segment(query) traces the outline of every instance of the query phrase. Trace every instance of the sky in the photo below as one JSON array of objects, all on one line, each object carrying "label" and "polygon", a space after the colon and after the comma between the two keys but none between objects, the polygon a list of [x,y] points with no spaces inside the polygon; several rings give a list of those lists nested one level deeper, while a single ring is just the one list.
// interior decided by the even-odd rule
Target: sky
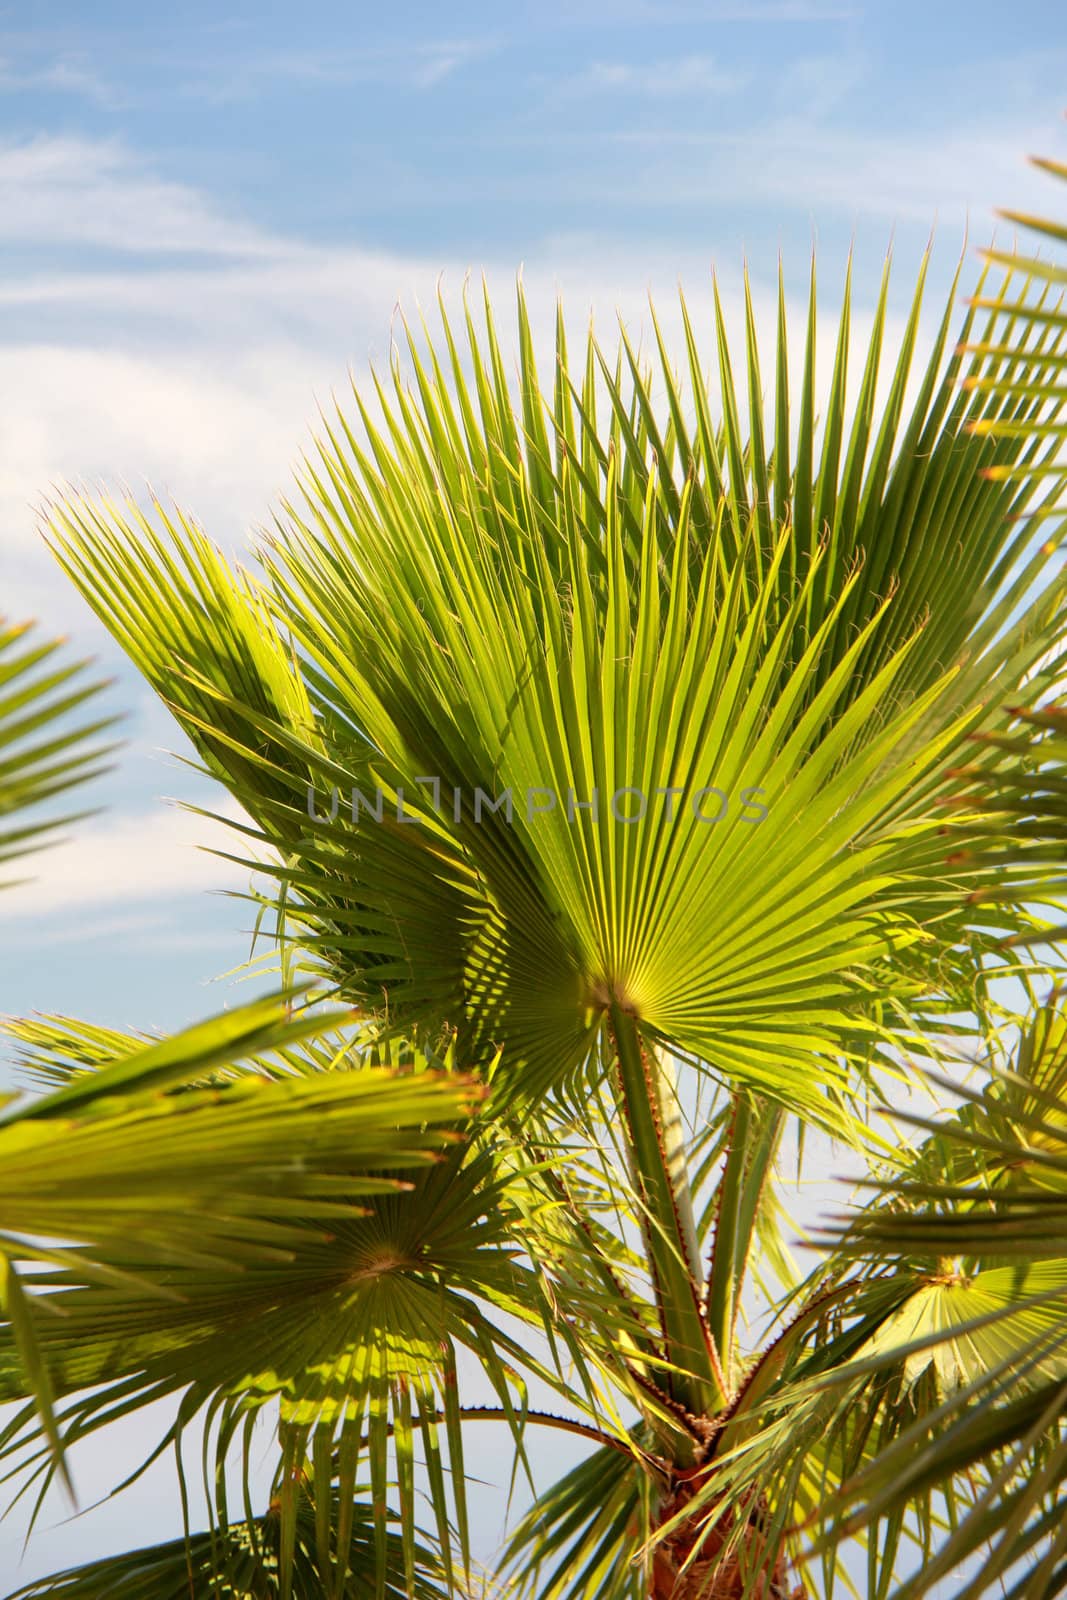
[{"label": "sky", "polygon": [[[813,244],[824,317],[830,326],[852,247],[857,328],[863,333],[889,246],[895,263],[890,348],[924,247],[935,241],[927,305],[936,317],[962,252],[969,284],[998,207],[1055,210],[1060,195],[1025,163],[1028,152],[1067,157],[1067,24],[1060,4],[893,0],[757,0],[697,5],[604,3],[420,6],[177,3],[163,10],[117,0],[19,0],[0,9],[0,613],[39,620],[114,680],[101,703],[125,720],[113,771],[84,797],[101,811],[34,864],[35,881],[0,898],[0,1013],[61,1012],[117,1026],[168,1029],[245,997],[234,972],[251,952],[244,876],[208,852],[226,833],[170,803],[175,798],[225,811],[226,799],[180,764],[181,739],[41,547],[40,502],[62,482],[173,495],[226,550],[237,551],[275,512],[321,407],[388,358],[398,304],[411,315],[485,272],[505,319],[520,268],[540,340],[547,337],[559,293],[576,329],[590,314],[609,345],[618,314],[640,335],[649,292],[670,314],[679,281],[699,313],[707,310],[713,266],[735,322],[742,262],[748,261],[759,325],[766,329],[780,253],[791,312],[802,303]],[[47,1518],[20,1568],[18,1518],[0,1526],[0,1578],[6,1580],[173,1531],[173,1476],[162,1466],[134,1498],[60,1528]],[[498,1535],[503,1495],[486,1491],[480,1537],[486,1554]]]}]

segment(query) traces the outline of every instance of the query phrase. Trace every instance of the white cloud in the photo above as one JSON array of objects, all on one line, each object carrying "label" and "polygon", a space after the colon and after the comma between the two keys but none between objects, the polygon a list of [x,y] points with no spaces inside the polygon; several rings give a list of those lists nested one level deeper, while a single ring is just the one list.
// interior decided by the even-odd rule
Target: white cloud
[{"label": "white cloud", "polygon": [[1048,138],[1048,130],[1002,132],[966,130],[949,137],[910,136],[872,137],[841,131],[813,135],[784,125],[764,175],[763,188],[767,197],[813,208],[829,206],[840,212],[903,221],[962,224],[972,219],[978,233],[989,236],[992,205],[1032,199],[1039,207],[1049,201],[1048,185],[1026,167],[1024,151]]},{"label": "white cloud", "polygon": [[[399,297],[415,316],[419,303],[433,308],[440,267],[451,307],[456,310],[466,263],[340,246],[311,249],[255,232],[255,249],[240,259],[203,257],[196,265],[41,273],[0,278],[0,308],[19,315],[21,338],[0,349],[0,555],[4,563],[3,610],[42,617],[49,628],[72,627],[96,645],[101,633],[38,543],[34,507],[60,481],[144,485],[179,500],[228,548],[244,543],[248,529],[267,523],[315,420],[317,403],[329,406],[332,388],[346,391],[345,362],[351,361],[359,388],[368,390],[368,362],[388,366],[392,311]],[[594,309],[599,333],[612,344],[617,310],[638,339],[648,333],[647,292],[653,291],[670,349],[682,352],[675,285],[684,282],[696,325],[710,330],[710,265],[705,251],[645,246],[638,266],[631,255],[594,238],[547,241],[523,269],[544,375],[550,371],[556,292],[562,293],[574,340]],[[61,196],[77,170],[106,175],[116,215],[140,205],[144,227],[159,234],[173,217],[174,196],[113,147],[41,140],[31,160],[24,153],[20,184],[35,171],[52,200],[39,208],[35,223],[42,240],[64,225]],[[497,305],[510,306],[514,266],[486,263]],[[212,246],[211,205],[195,192],[182,191],[187,210],[199,217],[204,251]],[[771,286],[756,275],[755,290],[758,325],[774,328]],[[46,327],[70,327],[67,339],[34,340],[29,318]],[[726,313],[737,322],[736,278],[725,274]],[[224,224],[223,243],[241,224]]]},{"label": "white cloud", "polygon": [[[345,386],[345,361],[352,359],[366,388],[367,362],[388,363],[391,311],[401,295],[409,309],[433,300],[440,261],[346,247],[307,249],[215,217],[211,204],[197,193],[157,182],[113,144],[39,139],[34,144],[0,151],[0,235],[16,213],[26,235],[45,248],[72,238],[91,211],[94,236],[129,240],[123,219],[136,214],[141,231],[157,241],[178,236],[216,255],[194,266],[20,273],[0,279],[0,306],[17,318],[18,339],[0,348],[0,550],[3,554],[2,610],[44,617],[50,626],[84,625],[84,611],[38,545],[34,507],[57,481],[146,483],[185,502],[226,545],[237,543],[250,525],[265,522],[279,493],[291,486],[291,465],[307,441],[307,425],[334,385]],[[569,275],[584,287],[574,307],[583,310],[594,296],[610,308],[613,289],[626,289],[625,276],[580,263]],[[552,313],[552,274],[533,268],[527,275],[548,329]],[[33,339],[30,317],[40,326],[70,328],[67,338]],[[464,262],[444,263],[453,288],[462,280]],[[629,298],[641,302],[641,285],[630,279]],[[236,260],[238,242],[250,240],[252,248]]]},{"label": "white cloud", "polygon": [[491,40],[443,42],[424,47],[416,52],[412,65],[412,80],[418,88],[430,89],[474,61],[480,59],[493,52],[496,47]]},{"label": "white cloud", "polygon": [[445,38],[353,49],[297,49],[223,59],[204,68],[182,85],[182,94],[217,105],[254,99],[280,84],[340,86],[364,83],[429,90],[466,66],[498,48],[493,38]]},{"label": "white cloud", "polygon": [[[220,822],[171,806],[161,806],[131,814],[115,814],[73,826],[64,842],[27,859],[26,867],[33,879],[2,891],[4,922],[11,927],[40,918],[76,913],[81,919],[85,909],[113,905],[131,906],[144,902],[169,902],[176,898],[215,890],[248,888],[249,872],[210,853],[219,849],[240,855],[249,854],[243,837]],[[243,815],[235,803],[225,798],[217,808],[221,814],[236,821]]]},{"label": "white cloud", "polygon": [[[0,277],[0,303],[20,324],[18,340],[0,347],[0,559],[4,565],[0,610],[41,617],[50,629],[72,627],[95,644],[101,634],[36,539],[34,507],[57,481],[145,484],[178,499],[228,548],[243,543],[249,529],[267,522],[322,404],[344,387],[347,361],[365,392],[370,362],[387,367],[394,304],[433,306],[439,269],[454,309],[467,262],[342,246],[308,247],[218,216],[210,201],[195,191],[160,181],[112,143],[41,139],[28,146],[0,149],[0,230],[19,207],[26,234],[45,246],[66,239],[101,190],[107,199],[93,225],[100,237],[126,236],[122,219],[134,216],[150,237],[197,239],[201,253],[195,264],[23,273]],[[975,196],[975,232],[985,224],[990,199],[1029,196],[1019,136],[955,141],[933,152],[914,139],[850,142],[836,135],[709,143],[706,159],[633,164],[633,194],[674,183],[687,201],[769,193],[788,203],[916,214],[929,223],[940,197],[943,218]],[[684,282],[696,325],[709,330],[709,252],[644,244],[639,258],[592,234],[545,241],[527,261],[524,276],[546,374],[557,290],[562,293],[574,341],[594,308],[601,336],[611,344],[617,309],[638,337],[647,324],[646,293],[653,291],[671,350],[684,350],[675,310],[677,281]],[[506,329],[514,277],[513,264],[485,263]],[[757,325],[774,328],[771,283],[755,274]],[[727,315],[737,321],[736,279],[723,278]],[[69,329],[65,337],[33,338],[33,326]],[[946,226],[948,254],[954,255],[958,234]],[[913,185],[925,185],[926,200],[915,200]]]},{"label": "white cloud", "polygon": [[0,88],[10,93],[34,93],[41,90],[68,93],[88,100],[99,107],[110,110],[115,109],[123,103],[122,98],[107,81],[87,67],[69,59],[62,58],[39,65],[22,65],[0,57]]},{"label": "white cloud", "polygon": [[672,206],[766,205],[848,220],[865,217],[884,220],[887,226],[902,222],[962,228],[970,219],[978,235],[988,238],[994,206],[1009,204],[1049,209],[1057,202],[1048,182],[1026,166],[1024,151],[1054,146],[1057,133],[1046,126],[962,129],[948,137],[896,133],[884,136],[860,134],[843,127],[813,129],[800,118],[781,118],[748,134],[683,132],[669,127],[623,130],[611,138],[646,157],[632,159],[631,194]]},{"label": "white cloud", "polygon": [[[215,271],[113,274],[6,285],[0,296],[78,309],[87,327],[106,314],[124,312],[126,332],[112,344],[18,343],[0,351],[0,551],[5,551],[5,609],[45,616],[51,626],[67,626],[69,592],[38,544],[35,508],[54,485],[64,482],[145,485],[184,504],[227,547],[241,543],[250,527],[266,522],[278,497],[292,486],[292,468],[308,441],[318,402],[328,407],[332,389],[345,396],[345,359],[351,359],[359,388],[369,389],[368,361],[387,367],[391,312],[399,290],[409,313],[433,304],[438,264],[349,250],[308,255],[299,262]],[[606,262],[593,246],[568,242],[565,268],[555,271],[547,258],[528,263],[523,273],[545,374],[551,370],[550,346],[557,290],[562,293],[575,338],[592,310],[606,343],[612,344],[617,310],[638,339],[648,331],[647,292],[653,290],[671,348],[683,350],[676,307],[676,279],[684,281],[697,325],[710,327],[710,278],[707,259],[648,253],[639,274],[623,257]],[[513,271],[490,269],[495,300],[505,308],[512,300]],[[447,299],[455,312],[463,265],[453,262],[446,273]],[[763,325],[773,326],[769,297],[756,284]],[[727,277],[725,288],[728,310],[736,303]]]},{"label": "white cloud", "polygon": [[747,75],[724,71],[708,56],[690,55],[671,60],[639,64],[634,63],[598,61],[562,86],[573,93],[618,92],[631,96],[668,97],[674,99],[692,95],[716,96],[740,89],[747,80]]},{"label": "white cloud", "polygon": [[283,256],[288,252],[285,242],[226,216],[221,210],[190,187],[151,174],[118,142],[69,137],[41,136],[27,141],[0,145],[0,240],[9,242],[64,243],[138,253],[187,252],[219,256]]},{"label": "white cloud", "polygon": [[202,518],[215,538],[230,548],[243,544],[249,527],[267,520],[272,503],[292,484],[291,468],[305,439],[316,392],[327,394],[340,364],[293,341],[234,349],[198,344],[200,330],[189,326],[185,350],[159,340],[146,351],[54,345],[18,345],[0,351],[0,559],[0,612],[41,619],[47,630],[74,630],[83,648],[103,649],[111,664],[116,654],[38,537],[38,510],[45,496],[62,483],[129,485],[138,493],[149,483],[163,498],[176,498]]}]

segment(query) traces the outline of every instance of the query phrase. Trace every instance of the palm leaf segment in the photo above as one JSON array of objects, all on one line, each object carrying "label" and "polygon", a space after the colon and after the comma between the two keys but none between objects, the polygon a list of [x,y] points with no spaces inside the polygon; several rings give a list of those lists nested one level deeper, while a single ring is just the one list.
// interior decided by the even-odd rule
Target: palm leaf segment
[{"label": "palm leaf segment", "polygon": [[[976,369],[968,381],[971,392],[985,396],[995,407],[1013,400],[1028,407],[1032,438],[1045,440],[1047,490],[1034,514],[1048,527],[1047,551],[1058,548],[1063,515],[1062,476],[1067,359],[1061,347],[1067,326],[1062,294],[1067,272],[1062,260],[1033,255],[1023,246],[1012,252],[987,251],[990,264],[1011,269],[999,294],[979,297],[975,306],[990,317],[986,336],[970,346]],[[978,780],[977,788],[959,800],[968,811],[996,819],[1005,838],[991,857],[1007,868],[996,892],[999,899],[1024,902],[1031,888],[1023,868],[1032,866],[1035,878],[1045,881],[1050,867],[1063,885],[1063,850],[1067,832],[1067,784],[1064,773],[1067,750],[1067,716],[1061,703],[1063,678],[1050,685],[1054,697],[1045,700],[1031,688],[1011,706],[1014,722],[1007,730],[986,730],[974,735],[981,751],[996,750],[1009,758],[991,775],[987,762],[961,769],[962,776]],[[1062,223],[1006,210],[1003,217],[1044,243],[1062,246],[1066,234]],[[972,423],[975,434],[1004,441],[1019,435],[1019,422],[1003,414],[987,416]],[[1053,161],[1037,160],[1033,164],[1060,180],[1067,179],[1067,168]],[[1004,482],[1018,471],[1003,463],[987,470]],[[973,848],[975,842],[963,827],[964,842]],[[1057,938],[1066,931],[1062,925],[1052,931]],[[1013,942],[1025,942],[1027,935],[1020,932]],[[1037,351],[1044,352],[1044,360],[1033,361]]]},{"label": "palm leaf segment", "polygon": [[[826,1259],[781,1307],[760,1354],[747,1363],[698,1471],[668,1473],[670,1495],[618,1453],[600,1449],[537,1499],[514,1533],[509,1554],[528,1591],[555,1600],[601,1594],[622,1600],[656,1594],[657,1549],[674,1534],[697,1559],[687,1569],[696,1594],[701,1548],[693,1549],[693,1526],[705,1529],[704,1553],[737,1536],[737,1508],[751,1507],[766,1550],[793,1538],[795,1554],[824,1558],[827,1584],[854,1572],[865,1543],[869,1592],[919,1597],[993,1539],[998,1572],[1026,1562],[1029,1597],[1046,1591],[1067,1472],[1061,1416],[1067,1389],[1067,1247],[1064,1231],[1067,1172],[1067,1045],[1063,1018],[1055,1004],[1037,1013],[1008,1069],[997,1065],[982,1092],[943,1082],[965,1098],[958,1111],[935,1119],[912,1118],[928,1135],[887,1179],[884,1163],[871,1163],[876,1200],[821,1240],[832,1248]],[[915,1577],[901,1583],[903,1547],[916,1542],[921,1559]],[[659,1444],[642,1429],[640,1442],[655,1455]]]},{"label": "palm leaf segment", "polygon": [[[0,875],[0,889],[11,882],[6,872],[12,862],[46,843],[71,818],[56,816],[48,802],[99,773],[107,749],[98,741],[109,720],[86,723],[79,713],[102,685],[85,679],[84,663],[55,664],[58,642],[33,643],[28,625],[17,625],[0,615]],[[32,1337],[18,1279],[4,1247],[13,1242],[0,1232],[0,1306],[20,1329],[24,1351],[31,1357],[30,1374],[47,1418],[49,1409],[47,1382],[32,1358]],[[0,1095],[0,1108],[8,1097]]]},{"label": "palm leaf segment", "polygon": [[47,816],[30,820],[23,815],[99,773],[106,749],[99,744],[99,734],[109,725],[107,719],[89,723],[70,719],[102,686],[85,678],[84,663],[55,664],[58,642],[33,643],[27,625],[15,625],[0,615],[0,870],[2,887],[9,862],[47,842],[48,836],[70,819]]}]

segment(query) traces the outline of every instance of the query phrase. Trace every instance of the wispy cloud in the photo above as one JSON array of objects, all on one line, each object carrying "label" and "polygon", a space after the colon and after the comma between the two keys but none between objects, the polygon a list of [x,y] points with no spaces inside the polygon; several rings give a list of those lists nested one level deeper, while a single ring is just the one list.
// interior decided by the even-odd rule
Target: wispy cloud
[{"label": "wispy cloud", "polygon": [[250,225],[234,221],[193,188],[153,175],[121,143],[80,138],[41,136],[27,141],[0,145],[0,241],[100,246],[130,253],[207,253],[218,257],[280,254],[284,244]]},{"label": "wispy cloud", "polygon": [[42,63],[30,63],[15,61],[7,57],[0,57],[0,90],[13,94],[51,92],[72,95],[86,99],[102,109],[115,110],[127,102],[112,84],[86,65],[67,58],[60,58]]},{"label": "wispy cloud", "polygon": [[418,88],[429,89],[475,61],[492,53],[496,47],[491,41],[460,41],[453,43],[441,43],[420,48],[416,53],[416,59],[412,64],[412,81]]},{"label": "wispy cloud", "polygon": [[[1049,145],[1049,130],[976,125],[935,139],[906,132],[877,135],[837,124],[813,128],[800,116],[779,116],[774,122],[744,133],[697,132],[668,127],[621,130],[609,137],[647,154],[644,166],[635,159],[631,174],[632,194],[659,206],[719,203],[756,204],[853,220],[859,217],[883,219],[889,226],[901,222],[961,227],[971,220],[985,232],[991,224],[993,207],[1008,200],[1019,206],[1048,204],[1048,183],[1027,167],[1022,151]],[[664,161],[664,152],[672,149],[687,159]]]},{"label": "wispy cloud", "polygon": [[[86,633],[86,611],[41,552],[33,509],[56,481],[152,483],[193,510],[225,546],[243,544],[249,528],[267,523],[315,414],[352,360],[360,390],[368,392],[367,361],[388,367],[391,308],[433,303],[439,271],[452,298],[468,266],[485,267],[499,297],[511,292],[513,259],[379,251],[344,242],[312,247],[220,215],[207,195],[163,182],[117,147],[66,140],[0,150],[0,236],[20,206],[23,236],[46,245],[69,238],[89,202],[79,191],[68,214],[67,191],[78,191],[78,174],[107,200],[92,237],[120,241],[135,217],[158,238],[180,238],[199,247],[186,262],[134,258],[93,273],[83,252],[74,270],[53,250],[49,270],[11,268],[0,279],[0,318],[16,331],[0,351],[6,380],[0,392],[0,529],[5,607]],[[928,229],[938,210],[953,253],[967,208],[984,232],[992,202],[1013,195],[1022,205],[1043,203],[1017,154],[1028,131],[963,133],[934,150],[915,136],[862,140],[843,130],[817,135],[785,122],[744,138],[648,133],[603,136],[632,139],[626,203],[688,209],[738,201],[828,215],[915,219]],[[610,342],[617,308],[639,338],[652,289],[668,336],[676,283],[684,282],[696,315],[708,282],[706,236],[683,249],[671,237],[627,251],[601,233],[547,238],[527,252],[525,280],[541,339],[548,343],[556,291],[561,291],[574,327],[595,307],[598,325]]]},{"label": "wispy cloud", "polygon": [[119,912],[97,916],[82,910],[72,923],[56,909],[36,920],[24,917],[20,920],[17,937],[20,950],[35,949],[49,950],[57,946],[77,944],[84,948],[88,942],[107,941],[109,948],[116,952],[133,948],[139,953],[147,951],[171,954],[181,951],[235,950],[242,944],[242,936],[233,930],[201,928],[193,930],[177,925],[174,913],[185,906],[180,902],[169,909],[169,914],[152,913],[140,914]]},{"label": "wispy cloud", "polygon": [[859,5],[843,3],[839,0],[753,0],[747,4],[712,4],[704,14],[712,20],[758,23],[782,22],[815,23],[849,20],[860,14]]},{"label": "wispy cloud", "polygon": [[467,66],[493,53],[498,46],[492,38],[445,38],[353,49],[284,51],[224,58],[186,78],[179,92],[217,105],[255,99],[278,85],[320,87],[367,84],[429,91]]},{"label": "wispy cloud", "polygon": [[758,25],[777,23],[817,24],[851,20],[862,14],[862,5],[844,0],[717,0],[705,0],[702,4],[680,3],[676,0],[571,0],[568,10],[568,22],[586,24],[603,20],[617,26],[649,23],[659,27],[682,24],[743,23]]},{"label": "wispy cloud", "polygon": [[[212,890],[246,888],[249,874],[211,852],[245,846],[224,824],[171,806],[158,805],[140,813],[112,816],[73,828],[65,842],[30,859],[33,880],[4,890],[4,914],[15,923],[68,913],[81,913],[84,908],[159,902]],[[228,798],[220,808],[235,820],[244,815]]]},{"label": "wispy cloud", "polygon": [[615,61],[596,61],[583,71],[564,81],[562,87],[570,93],[616,93],[657,98],[681,98],[697,95],[715,96],[741,89],[748,80],[747,74],[723,70],[711,57],[704,55],[689,55],[657,62],[638,63]]}]

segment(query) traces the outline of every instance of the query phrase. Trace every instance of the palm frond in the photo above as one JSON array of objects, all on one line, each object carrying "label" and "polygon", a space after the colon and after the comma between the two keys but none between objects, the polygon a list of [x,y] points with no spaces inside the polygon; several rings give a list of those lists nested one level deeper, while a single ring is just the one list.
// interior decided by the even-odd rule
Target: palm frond
[{"label": "palm frond", "polygon": [[[306,1484],[301,1486],[290,1577],[286,1587],[281,1576],[282,1515],[280,1501],[254,1523],[236,1524],[98,1561],[33,1582],[10,1593],[9,1600],[123,1600],[283,1600],[286,1595],[295,1600],[443,1600],[436,1555],[425,1543],[415,1546],[415,1583],[408,1585],[401,1535],[391,1527],[387,1535],[384,1583],[380,1585],[373,1518],[369,1502],[355,1502],[348,1510],[350,1533],[343,1578],[335,1584],[333,1562],[324,1568],[320,1558],[320,1521]],[[327,1509],[329,1531],[336,1532],[341,1520],[341,1506],[336,1494]]]},{"label": "palm frond", "polygon": [[[983,1089],[956,1090],[963,1102],[955,1113],[938,1119],[907,1116],[929,1134],[909,1169],[877,1184],[876,1199],[857,1216],[823,1234],[838,1260],[856,1260],[914,1283],[913,1291],[854,1358],[860,1363],[903,1362],[903,1380],[916,1398],[913,1414],[848,1475],[822,1506],[830,1541],[875,1527],[903,1505],[970,1479],[975,1499],[934,1556],[896,1592],[913,1600],[987,1546],[982,1581],[1023,1568],[1013,1593],[1032,1596],[1057,1593],[1063,1550],[1056,1536],[1056,1514],[1067,1478],[1067,1098],[1062,999],[1057,996],[1033,1016],[1021,1038],[1012,1071],[995,1070]],[[966,1582],[960,1593],[977,1597],[977,1582]],[[918,1400],[925,1373],[937,1377]]]},{"label": "palm frond", "polygon": [[[454,1184],[462,1132],[485,1091],[470,1079],[443,1069],[400,1072],[361,1064],[351,1044],[290,1071],[299,1046],[337,1025],[337,1011],[293,1012],[292,996],[263,1000],[73,1076],[51,1094],[9,1111],[0,1125],[3,1295],[7,1326],[0,1325],[0,1386],[9,1399],[33,1397],[3,1432],[3,1452],[19,1451],[46,1484],[63,1461],[62,1438],[68,1430],[81,1434],[145,1397],[200,1383],[201,1399],[219,1385],[290,1397],[295,1422],[300,1405],[321,1413],[354,1390],[352,1345],[363,1306],[363,1334],[371,1341],[382,1274],[402,1261],[389,1253],[387,1196],[409,1194],[422,1182]],[[387,1353],[410,1375],[413,1350],[438,1369],[443,1358],[427,1327],[447,1314],[434,1290],[411,1288],[391,1312],[402,1328]],[[453,1194],[438,1226],[472,1230],[482,1211]],[[59,1412],[56,1399],[88,1388],[97,1392]],[[432,1276],[434,1268],[407,1254],[402,1262]],[[286,1291],[300,1310],[278,1313]],[[316,1279],[323,1297],[307,1298]],[[274,1067],[256,1070],[259,1055]]]},{"label": "palm frond", "polygon": [[112,747],[101,744],[100,735],[112,724],[112,718],[86,722],[81,711],[103,685],[86,677],[86,662],[57,663],[58,641],[35,642],[28,625],[16,625],[0,615],[0,871],[17,858],[47,843],[57,830],[75,818],[50,814],[27,820],[22,813],[41,806],[105,770],[102,764]]},{"label": "palm frond", "polygon": [[654,1485],[633,1459],[607,1449],[595,1452],[535,1500],[509,1539],[505,1560],[517,1573],[521,1592],[537,1595],[538,1600],[580,1600],[595,1594],[606,1600],[642,1600],[650,1593],[651,1561],[640,1555],[653,1528]]}]

